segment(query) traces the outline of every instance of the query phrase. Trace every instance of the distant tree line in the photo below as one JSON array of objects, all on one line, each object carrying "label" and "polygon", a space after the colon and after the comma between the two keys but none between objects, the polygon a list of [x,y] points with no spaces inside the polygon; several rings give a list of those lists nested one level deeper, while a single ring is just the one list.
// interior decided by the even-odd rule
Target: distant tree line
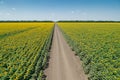
[{"label": "distant tree line", "polygon": [[93,20],[85,21],[73,20],[75,21],[71,20],[62,20],[60,21],[56,21],[59,22],[106,22],[104,23],[109,22],[114,22],[119,23],[120,21],[95,21]]},{"label": "distant tree line", "polygon": [[50,21],[48,20],[49,21],[44,21],[32,20],[28,21],[26,20],[14,21],[9,20],[5,21],[0,21],[0,23],[5,22],[52,22],[54,21]]},{"label": "distant tree line", "polygon": [[[120,23],[120,21],[100,21],[88,20],[89,21],[85,20],[87,21],[77,20],[61,20],[59,21],[55,21],[57,22],[106,22],[104,23],[109,22],[111,22]],[[17,21],[12,20],[2,21],[1,19],[0,23],[5,22],[54,22],[54,21],[46,20],[42,21],[36,20],[15,20]]]}]

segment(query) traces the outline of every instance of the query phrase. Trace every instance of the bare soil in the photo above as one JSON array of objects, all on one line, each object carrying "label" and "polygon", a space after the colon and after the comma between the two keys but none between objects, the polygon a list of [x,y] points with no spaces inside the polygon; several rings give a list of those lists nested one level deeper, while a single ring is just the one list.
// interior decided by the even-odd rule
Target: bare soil
[{"label": "bare soil", "polygon": [[50,54],[49,66],[48,67],[45,71],[45,73],[46,77],[47,75],[46,80],[88,80],[87,78],[87,74],[86,76],[82,67],[82,63],[79,58],[78,56],[75,56],[75,52],[71,50],[71,49],[65,40],[56,23],[55,25],[54,34],[52,46]]}]

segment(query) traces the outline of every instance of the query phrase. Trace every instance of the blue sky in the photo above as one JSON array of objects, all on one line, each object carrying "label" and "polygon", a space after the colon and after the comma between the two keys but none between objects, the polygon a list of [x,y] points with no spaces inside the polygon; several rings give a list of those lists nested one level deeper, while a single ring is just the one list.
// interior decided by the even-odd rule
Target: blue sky
[{"label": "blue sky", "polygon": [[0,0],[0,20],[55,20],[53,21],[62,20],[111,20],[120,21],[120,0]]}]

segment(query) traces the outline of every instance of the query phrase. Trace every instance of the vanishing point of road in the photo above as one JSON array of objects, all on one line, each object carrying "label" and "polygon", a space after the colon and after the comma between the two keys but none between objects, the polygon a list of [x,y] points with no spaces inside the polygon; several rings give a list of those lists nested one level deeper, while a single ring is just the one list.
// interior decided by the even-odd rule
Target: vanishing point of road
[{"label": "vanishing point of road", "polygon": [[52,43],[52,47],[50,53],[49,67],[45,70],[46,80],[88,80],[86,75],[85,75],[84,71],[82,67],[82,64],[78,56],[75,56],[75,52],[71,50],[71,49],[65,40],[57,24],[55,24],[54,34]]}]

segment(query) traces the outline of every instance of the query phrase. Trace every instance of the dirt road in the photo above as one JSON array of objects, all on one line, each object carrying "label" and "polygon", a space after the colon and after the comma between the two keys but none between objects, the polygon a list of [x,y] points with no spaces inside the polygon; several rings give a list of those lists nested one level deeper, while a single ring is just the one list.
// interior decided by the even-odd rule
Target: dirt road
[{"label": "dirt road", "polygon": [[47,77],[46,79],[49,80],[88,80],[86,75],[84,73],[83,69],[81,65],[80,59],[76,56],[73,54],[75,54],[68,45],[59,29],[57,26],[57,24],[55,24],[55,28],[54,33],[53,42],[51,50],[50,55],[49,67],[45,70],[45,73]]}]

